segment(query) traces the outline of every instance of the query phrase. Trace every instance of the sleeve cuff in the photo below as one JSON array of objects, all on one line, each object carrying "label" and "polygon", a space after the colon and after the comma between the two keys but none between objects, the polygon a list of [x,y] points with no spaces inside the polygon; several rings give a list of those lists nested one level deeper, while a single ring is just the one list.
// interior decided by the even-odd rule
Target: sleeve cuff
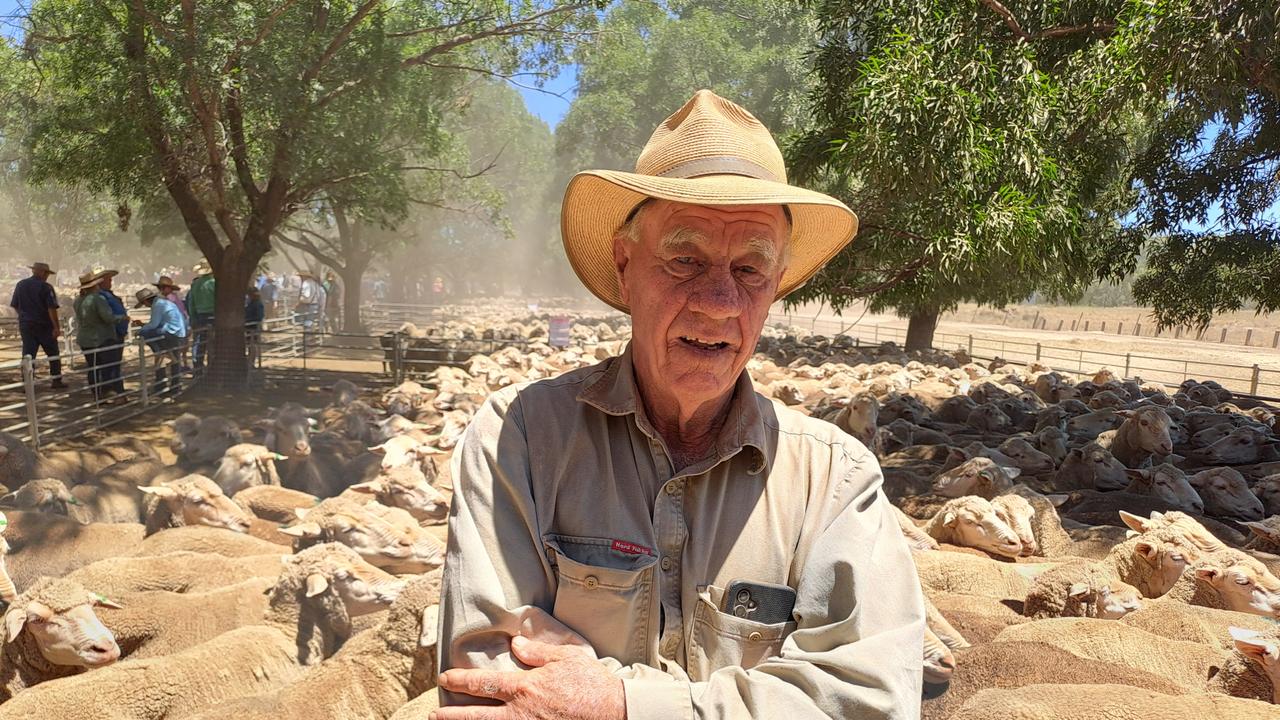
[{"label": "sleeve cuff", "polygon": [[635,678],[623,680],[624,691],[627,714],[627,720],[692,720],[693,714],[689,683],[679,681],[668,677],[664,679],[654,678]]}]

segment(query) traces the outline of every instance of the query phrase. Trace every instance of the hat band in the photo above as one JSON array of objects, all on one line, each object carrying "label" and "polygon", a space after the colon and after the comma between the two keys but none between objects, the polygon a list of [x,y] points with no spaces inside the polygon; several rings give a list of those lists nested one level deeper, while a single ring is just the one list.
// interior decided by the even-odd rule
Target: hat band
[{"label": "hat band", "polygon": [[738,175],[774,182],[786,182],[779,179],[776,174],[762,166],[739,157],[729,156],[716,156],[694,159],[674,166],[655,175],[661,177],[688,179],[706,175],[721,175],[725,174]]}]

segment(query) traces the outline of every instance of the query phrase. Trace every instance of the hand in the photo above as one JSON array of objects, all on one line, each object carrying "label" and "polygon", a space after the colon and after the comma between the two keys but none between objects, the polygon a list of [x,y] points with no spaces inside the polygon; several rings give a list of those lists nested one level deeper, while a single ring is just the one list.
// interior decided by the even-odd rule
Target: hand
[{"label": "hand", "polygon": [[131,321],[131,325],[136,327],[140,327],[144,324],[142,320],[139,319],[135,319]]},{"label": "hand", "polygon": [[626,720],[625,696],[621,679],[615,677],[598,661],[580,647],[548,644],[518,636],[512,639],[511,647],[514,658],[534,669],[514,672],[461,669],[451,669],[439,676],[438,683],[442,689],[475,697],[496,699],[506,704],[499,706],[457,706],[441,708],[431,714],[431,720],[549,720],[561,718],[581,720]]},{"label": "hand", "polygon": [[62,331],[59,325],[55,325],[53,328],[53,332],[52,334],[55,339],[62,337]]}]

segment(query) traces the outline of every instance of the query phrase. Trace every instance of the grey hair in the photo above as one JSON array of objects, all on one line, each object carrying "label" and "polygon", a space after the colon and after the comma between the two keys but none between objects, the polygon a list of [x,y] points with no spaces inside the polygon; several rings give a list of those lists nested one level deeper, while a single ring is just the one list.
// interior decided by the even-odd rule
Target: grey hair
[{"label": "grey hair", "polygon": [[[642,215],[649,207],[651,199],[646,199],[634,208],[617,232],[626,238],[634,245],[640,241],[640,227]],[[782,244],[781,258],[779,260],[779,268],[784,269],[789,265],[791,249],[791,244],[789,236]],[[787,221],[789,231],[793,224],[792,216],[789,209],[786,205],[782,205],[783,211]]]}]

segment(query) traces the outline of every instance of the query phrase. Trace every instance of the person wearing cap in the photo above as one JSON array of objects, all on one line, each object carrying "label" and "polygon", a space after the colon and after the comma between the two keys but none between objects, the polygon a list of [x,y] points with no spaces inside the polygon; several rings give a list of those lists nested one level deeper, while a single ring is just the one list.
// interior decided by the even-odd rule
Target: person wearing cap
[{"label": "person wearing cap", "polygon": [[193,271],[196,275],[187,294],[185,306],[189,314],[192,345],[193,364],[196,370],[202,369],[204,362],[204,356],[209,334],[212,330],[216,303],[216,280],[208,263],[202,261],[193,267]]},{"label": "person wearing cap", "polygon": [[[183,317],[174,303],[160,296],[157,291],[149,287],[145,287],[135,293],[138,308],[145,307],[150,308],[151,313],[148,321],[134,320],[133,324],[138,326],[138,332],[152,349],[156,360],[155,382],[153,391],[157,396],[167,391],[175,395],[179,388],[179,370],[175,351],[182,346],[187,330]],[[166,373],[168,381],[166,389]]]},{"label": "person wearing cap", "polygon": [[101,291],[102,279],[99,274],[87,273],[80,276],[80,292],[73,305],[77,326],[76,339],[86,359],[88,385],[92,390],[96,401],[104,401],[110,390],[111,376],[107,374],[106,364],[110,362],[110,348],[119,345],[120,339],[117,333],[117,324],[122,321],[128,323],[127,315],[122,306],[120,312],[115,311]]},{"label": "person wearing cap", "polygon": [[22,342],[22,355],[35,358],[37,349],[43,350],[48,360],[52,389],[63,389],[67,387],[61,378],[61,366],[58,339],[61,335],[61,327],[58,313],[59,303],[49,278],[56,273],[46,262],[36,262],[29,266],[32,275],[16,283],[9,305],[17,312],[19,332]]},{"label": "person wearing cap", "polygon": [[99,281],[99,292],[108,304],[113,313],[122,318],[115,326],[115,340],[102,350],[99,359],[100,364],[99,375],[106,391],[122,394],[125,390],[122,374],[123,352],[123,344],[128,337],[129,322],[124,302],[112,291],[114,276],[120,274],[115,270],[100,270],[94,273],[94,278]]},{"label": "person wearing cap", "polygon": [[454,457],[454,485],[439,617],[440,708],[433,718],[565,717],[597,720],[699,718],[918,718],[920,711],[924,617],[919,581],[872,452],[834,425],[796,412],[756,392],[746,369],[772,304],[806,281],[850,242],[858,218],[837,199],[787,184],[783,159],[767,128],[739,106],[704,89],[659,126],[640,155],[635,172],[588,171],[572,178],[562,204],[562,239],[572,267],[595,296],[632,317],[632,340],[620,356],[560,376],[498,390],[477,411]]}]

